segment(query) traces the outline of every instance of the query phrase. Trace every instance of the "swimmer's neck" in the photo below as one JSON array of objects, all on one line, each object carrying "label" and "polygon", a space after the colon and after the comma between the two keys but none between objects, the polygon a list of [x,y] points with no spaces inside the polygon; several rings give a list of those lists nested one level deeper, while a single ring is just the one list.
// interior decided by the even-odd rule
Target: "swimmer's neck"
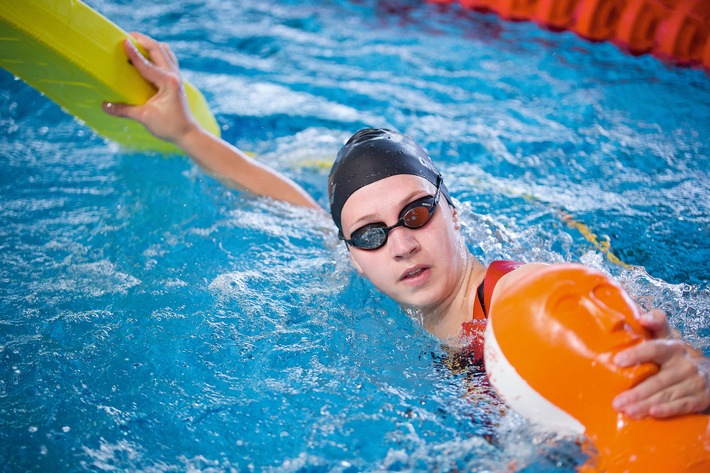
[{"label": "swimmer's neck", "polygon": [[451,346],[461,346],[461,338],[462,324],[472,318],[476,289],[485,276],[486,267],[466,250],[466,256],[456,284],[450,295],[436,305],[419,309],[422,315],[423,326],[427,331]]}]

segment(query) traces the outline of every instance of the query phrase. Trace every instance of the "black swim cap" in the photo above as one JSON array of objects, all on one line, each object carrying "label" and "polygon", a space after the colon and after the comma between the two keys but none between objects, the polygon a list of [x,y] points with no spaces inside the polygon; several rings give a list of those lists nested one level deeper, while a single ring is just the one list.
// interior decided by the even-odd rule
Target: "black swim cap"
[{"label": "black swim cap", "polygon": [[[385,129],[362,129],[352,136],[339,152],[329,175],[329,198],[331,217],[342,234],[341,216],[342,208],[349,197],[357,190],[372,183],[391,176],[405,174],[419,176],[436,185],[439,173],[427,153],[408,136],[397,132]],[[449,203],[453,206],[446,186],[442,183],[441,192]]]}]

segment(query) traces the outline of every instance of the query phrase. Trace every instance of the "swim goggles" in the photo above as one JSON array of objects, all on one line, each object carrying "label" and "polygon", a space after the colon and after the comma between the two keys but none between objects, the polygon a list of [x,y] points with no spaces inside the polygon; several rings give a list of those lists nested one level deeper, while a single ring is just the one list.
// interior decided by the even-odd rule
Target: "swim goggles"
[{"label": "swim goggles", "polygon": [[364,250],[375,250],[383,247],[386,243],[389,232],[395,228],[402,226],[411,229],[419,229],[425,226],[431,219],[434,215],[439,201],[441,184],[443,180],[440,174],[437,178],[436,191],[435,196],[427,196],[416,200],[406,205],[400,213],[398,221],[393,225],[388,227],[382,222],[374,223],[366,225],[354,231],[351,235],[351,239],[345,239],[343,235],[339,235],[339,238],[349,245]]}]

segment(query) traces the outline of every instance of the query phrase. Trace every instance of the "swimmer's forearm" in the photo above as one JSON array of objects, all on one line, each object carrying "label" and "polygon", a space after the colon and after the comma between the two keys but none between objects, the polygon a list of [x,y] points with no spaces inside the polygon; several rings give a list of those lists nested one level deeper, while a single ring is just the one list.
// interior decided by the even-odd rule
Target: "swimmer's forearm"
[{"label": "swimmer's forearm", "polygon": [[250,157],[237,148],[198,127],[193,127],[179,139],[174,142],[201,167],[209,174],[220,180],[230,187],[294,204],[316,209],[321,208],[315,201],[304,189],[287,177]]},{"label": "swimmer's forearm", "polygon": [[190,113],[177,61],[168,46],[142,34],[131,34],[148,52],[149,60],[140,54],[131,41],[124,41],[124,50],[140,74],[157,88],[158,92],[143,105],[132,105],[121,103],[104,103],[103,109],[111,115],[133,119],[141,123],[156,137],[176,144],[209,173],[224,181],[226,185],[257,194],[311,208],[319,208],[316,202],[296,183],[272,169],[252,159],[236,148],[201,129]]}]

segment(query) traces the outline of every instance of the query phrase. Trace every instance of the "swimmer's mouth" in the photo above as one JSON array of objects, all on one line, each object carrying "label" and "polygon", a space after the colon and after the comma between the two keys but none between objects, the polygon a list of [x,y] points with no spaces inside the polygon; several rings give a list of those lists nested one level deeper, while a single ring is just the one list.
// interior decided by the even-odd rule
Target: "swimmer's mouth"
[{"label": "swimmer's mouth", "polygon": [[421,275],[425,271],[429,269],[429,266],[419,265],[408,269],[401,275],[399,280],[402,281],[415,278]]}]

